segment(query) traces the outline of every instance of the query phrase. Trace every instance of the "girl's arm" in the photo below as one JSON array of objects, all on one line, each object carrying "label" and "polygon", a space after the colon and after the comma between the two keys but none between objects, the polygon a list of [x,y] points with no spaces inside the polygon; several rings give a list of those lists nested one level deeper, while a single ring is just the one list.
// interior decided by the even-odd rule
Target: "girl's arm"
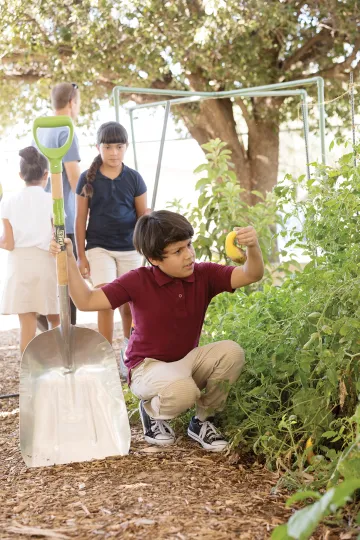
[{"label": "girl's arm", "polygon": [[136,211],[137,218],[139,219],[142,215],[147,214],[151,212],[151,209],[147,208],[147,192],[146,192],[141,195],[137,197],[134,198],[135,207]]},{"label": "girl's arm", "polygon": [[8,219],[2,219],[3,225],[3,233],[1,237],[0,238],[0,248],[10,251],[14,249],[15,245],[13,231],[12,227]]},{"label": "girl's arm", "polygon": [[85,254],[85,248],[86,228],[88,213],[88,198],[76,194],[76,206],[75,229],[75,236],[76,246],[78,258],[78,263],[81,274],[85,277],[89,277],[90,271],[88,261]]},{"label": "girl's arm", "polygon": [[253,227],[243,227],[241,228],[237,228],[237,234],[236,239],[239,244],[247,247],[246,253],[247,259],[243,267],[236,267],[232,273],[231,278],[231,287],[234,289],[245,286],[258,281],[263,277],[264,271],[264,266],[262,254],[258,241],[256,232]]},{"label": "girl's arm", "polygon": [[[65,241],[68,260],[68,282],[70,295],[77,308],[82,311],[98,311],[108,309],[113,309],[105,293],[100,289],[91,290],[81,276],[74,257],[72,244],[70,239],[66,238]],[[60,251],[60,246],[53,239],[50,244],[50,252],[56,256]]]}]

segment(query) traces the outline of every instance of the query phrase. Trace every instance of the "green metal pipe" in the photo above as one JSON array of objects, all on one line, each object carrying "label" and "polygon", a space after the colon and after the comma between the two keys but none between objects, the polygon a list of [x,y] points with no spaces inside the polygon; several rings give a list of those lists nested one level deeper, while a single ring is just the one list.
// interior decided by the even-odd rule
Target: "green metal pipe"
[{"label": "green metal pipe", "polygon": [[131,137],[131,138],[133,149],[134,165],[136,170],[138,170],[138,165],[136,149],[136,143],[134,126],[133,117],[133,110],[132,108],[129,112],[130,117]]},{"label": "green metal pipe", "polygon": [[151,209],[154,210],[155,208],[157,194],[160,175],[164,147],[165,141],[166,132],[170,110],[171,102],[169,99],[165,107],[165,112],[163,124],[162,134],[160,144],[158,160],[156,172],[153,192],[151,205]]},{"label": "green metal pipe", "polygon": [[[310,178],[310,172],[309,165],[310,161],[309,152],[309,130],[308,117],[307,92],[303,89],[296,90],[282,90],[267,92],[255,92],[251,94],[247,94],[248,97],[292,96],[300,96],[302,101],[303,128],[305,147],[307,178]],[[135,148],[135,141],[133,125],[133,111],[135,110],[152,107],[165,106],[170,102],[172,106],[178,104],[188,103],[194,101],[194,96],[191,97],[179,98],[171,100],[167,100],[142,104],[127,109],[130,114],[130,120],[133,137],[135,167],[137,170],[137,164]],[[206,97],[204,98],[198,98],[202,100],[213,99],[212,97]]]},{"label": "green metal pipe", "polygon": [[322,163],[326,163],[325,123],[324,78],[317,76],[304,79],[254,87],[236,90],[219,92],[196,92],[173,90],[162,90],[147,88],[133,88],[121,86],[116,86],[113,90],[117,122],[119,120],[120,92],[127,93],[133,93],[157,95],[175,96],[179,96],[191,98],[211,98],[234,97],[238,95],[246,96],[255,92],[259,92],[284,88],[290,88],[307,85],[317,84],[317,91],[319,114],[319,128],[321,143],[321,147]]},{"label": "green metal pipe", "polygon": [[326,154],[325,131],[325,100],[324,83],[324,79],[321,77],[317,77],[318,81],[318,97],[319,119],[319,128],[321,141],[321,145],[322,163],[326,165]]},{"label": "green metal pipe", "polygon": [[117,122],[120,122],[120,96],[119,92],[114,91],[115,89],[113,91],[114,98],[114,102],[116,119]]},{"label": "green metal pipe", "polygon": [[116,93],[133,93],[157,95],[178,96],[187,97],[185,96],[216,97],[230,97],[238,94],[238,92],[250,93],[254,91],[260,91],[273,90],[283,88],[289,88],[299,86],[314,84],[320,85],[324,78],[320,77],[312,77],[307,79],[291,81],[259,86],[228,91],[214,92],[204,92],[182,91],[169,89],[167,90],[147,88],[140,88],[120,86],[114,87],[113,92]]},{"label": "green metal pipe", "polygon": [[304,99],[302,99],[301,107],[302,111],[303,122],[304,140],[305,145],[306,167],[307,178],[309,181],[310,177],[310,162],[309,145],[309,141],[308,118],[308,110],[307,101]]},{"label": "green metal pipe", "polygon": [[[240,90],[235,97],[260,97],[293,96],[302,96],[304,92],[307,96],[307,91],[299,89],[301,90],[291,90],[264,92],[256,92],[243,94]],[[179,98],[171,100],[171,105],[173,106],[178,104],[182,104],[192,102],[202,101],[215,98],[212,96],[202,97],[194,96],[189,97]],[[147,103],[142,104],[127,108],[128,111],[132,111],[142,109],[153,107],[164,106],[170,100],[161,100],[163,101],[158,101]],[[227,98],[227,96],[218,96],[218,99],[223,99]]]},{"label": "green metal pipe", "polygon": [[[325,110],[324,87],[324,80],[321,76],[316,76],[300,80],[290,81],[255,87],[243,89],[240,90],[243,96],[254,91],[258,92],[283,88],[290,88],[300,86],[315,84],[317,85],[319,116],[319,128],[321,144],[322,163],[326,163],[325,125]],[[133,88],[117,86],[113,89],[116,112],[116,118],[119,119],[120,92],[159,95],[191,97],[191,96],[198,97],[233,97],[239,95],[239,90],[217,92],[195,92],[172,90],[165,90],[137,88]]]}]

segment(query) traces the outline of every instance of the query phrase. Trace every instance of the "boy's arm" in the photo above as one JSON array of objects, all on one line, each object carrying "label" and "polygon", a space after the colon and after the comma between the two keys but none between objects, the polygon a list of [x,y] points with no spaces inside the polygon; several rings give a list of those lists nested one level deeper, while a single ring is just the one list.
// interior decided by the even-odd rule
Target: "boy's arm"
[{"label": "boy's arm", "polygon": [[236,240],[241,245],[247,247],[246,253],[247,255],[247,259],[244,266],[235,268],[231,275],[231,287],[234,289],[245,286],[258,281],[263,277],[264,271],[264,266],[262,254],[258,241],[256,232],[253,227],[234,228],[237,232]]},{"label": "boy's arm", "polygon": [[77,253],[79,258],[85,258],[85,246],[86,230],[86,226],[88,214],[88,201],[87,197],[80,196],[76,193],[76,204],[75,227],[75,236]]},{"label": "boy's arm", "polygon": [[8,219],[3,218],[2,220],[3,224],[3,233],[1,237],[0,238],[0,248],[5,250],[12,251],[15,247],[13,231],[12,227]]},{"label": "boy's arm", "polygon": [[[100,289],[91,290],[83,279],[77,266],[73,251],[71,240],[67,238],[65,240],[68,259],[68,272],[69,290],[71,298],[78,309],[82,311],[99,311],[107,309],[112,309],[112,307],[104,292]],[[53,239],[50,244],[50,251],[53,255],[57,255],[60,251],[60,246]]]}]

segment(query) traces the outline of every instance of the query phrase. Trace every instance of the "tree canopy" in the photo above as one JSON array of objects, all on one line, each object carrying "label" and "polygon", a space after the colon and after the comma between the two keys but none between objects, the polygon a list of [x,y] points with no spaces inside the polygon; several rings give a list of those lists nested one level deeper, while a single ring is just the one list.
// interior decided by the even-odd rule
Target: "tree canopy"
[{"label": "tree canopy", "polygon": [[[228,90],[320,75],[326,79],[327,100],[343,93],[343,84],[348,82],[348,72],[353,69],[356,77],[360,69],[360,8],[357,0],[323,0],[319,1],[283,0],[272,2],[257,0],[57,0],[48,3],[43,0],[0,0],[2,29],[0,41],[2,51],[0,116],[2,125],[6,125],[20,117],[31,118],[41,98],[48,98],[50,85],[63,80],[76,81],[82,88],[83,111],[89,115],[96,109],[98,100],[109,95],[115,85],[120,85],[204,91]],[[291,99],[277,98],[211,100],[174,109],[199,144],[217,136],[227,142],[232,153],[236,171],[243,188],[264,191],[270,189],[276,182],[279,145],[279,125],[290,112]],[[248,145],[239,137],[234,112],[239,108],[248,126],[249,136]],[[341,100],[332,105],[337,112],[341,110]],[[132,96],[139,102],[140,96]]]}]

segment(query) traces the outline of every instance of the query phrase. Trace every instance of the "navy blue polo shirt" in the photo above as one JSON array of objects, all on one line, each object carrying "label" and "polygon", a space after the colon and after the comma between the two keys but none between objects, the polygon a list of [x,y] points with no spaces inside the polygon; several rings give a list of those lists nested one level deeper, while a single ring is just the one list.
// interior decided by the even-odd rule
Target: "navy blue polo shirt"
[{"label": "navy blue polo shirt", "polygon": [[[86,233],[86,250],[99,247],[112,251],[129,251],[134,250],[133,239],[134,228],[137,220],[134,198],[143,195],[147,190],[144,180],[139,173],[124,164],[122,172],[113,180],[105,176],[98,170],[94,180],[91,184],[93,188],[93,196],[88,199],[89,209],[89,218]],[[87,171],[80,176],[76,190],[77,195],[82,195],[82,191],[85,184]]]}]

